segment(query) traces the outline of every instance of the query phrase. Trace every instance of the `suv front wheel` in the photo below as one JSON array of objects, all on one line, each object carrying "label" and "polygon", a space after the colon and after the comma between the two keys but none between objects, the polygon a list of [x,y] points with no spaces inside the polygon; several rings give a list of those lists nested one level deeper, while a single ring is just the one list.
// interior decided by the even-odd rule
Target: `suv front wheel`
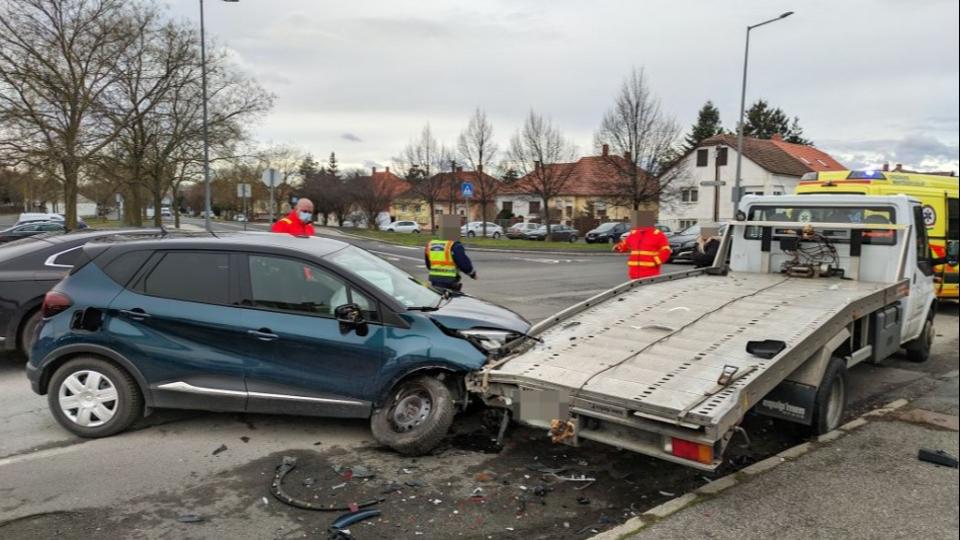
[{"label": "suv front wheel", "polygon": [[109,436],[128,429],[143,414],[143,397],[137,384],[128,372],[105,360],[94,357],[77,357],[66,362],[55,371],[48,386],[48,402],[54,417],[63,427],[81,437],[94,438]]},{"label": "suv front wheel", "polygon": [[371,430],[374,437],[379,443],[390,447],[404,455],[422,455],[435,448],[446,435],[453,421],[455,413],[455,402],[449,389],[443,382],[432,376],[420,376],[402,382],[393,389],[388,399],[381,408],[375,410],[371,418]]}]

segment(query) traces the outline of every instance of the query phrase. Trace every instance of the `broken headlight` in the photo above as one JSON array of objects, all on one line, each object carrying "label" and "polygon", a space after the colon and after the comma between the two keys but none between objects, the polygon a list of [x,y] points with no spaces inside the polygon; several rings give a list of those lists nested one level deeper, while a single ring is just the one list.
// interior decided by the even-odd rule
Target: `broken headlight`
[{"label": "broken headlight", "polygon": [[478,346],[483,350],[492,352],[500,348],[507,343],[520,336],[516,332],[512,332],[504,330],[488,329],[470,329],[466,330],[460,330],[458,333],[472,343]]}]

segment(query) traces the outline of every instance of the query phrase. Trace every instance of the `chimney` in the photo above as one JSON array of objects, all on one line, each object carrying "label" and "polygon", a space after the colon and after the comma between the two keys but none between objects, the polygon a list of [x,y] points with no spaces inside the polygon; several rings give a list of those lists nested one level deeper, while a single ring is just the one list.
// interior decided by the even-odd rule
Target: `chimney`
[{"label": "chimney", "polygon": [[455,170],[456,170],[457,173],[459,173],[463,172],[463,167],[461,166],[457,166]]},{"label": "chimney", "polygon": [[372,175],[375,175],[377,173],[377,169],[376,167],[372,167]]},{"label": "chimney", "polygon": [[602,147],[602,155],[603,157],[607,157],[609,153],[609,145],[607,144],[603,144]]},{"label": "chimney", "polygon": [[385,168],[385,172],[389,174],[390,172],[390,167],[388,166],[386,167]]},{"label": "chimney", "polygon": [[889,171],[889,163],[887,162],[885,162],[882,167],[882,171],[886,172]]},{"label": "chimney", "polygon": [[903,168],[901,163],[897,163],[894,169],[894,172],[900,172],[904,169]]},{"label": "chimney", "polygon": [[534,168],[535,170],[539,170],[541,167],[541,162],[539,161],[534,161]]},{"label": "chimney", "polygon": [[771,140],[776,141],[783,141],[783,140],[782,136],[778,133],[776,133],[772,135]]},{"label": "chimney", "polygon": [[624,154],[624,159],[628,161],[628,162],[631,161],[632,155],[630,151],[625,151]]},{"label": "chimney", "polygon": [[477,175],[479,176],[483,174],[483,168],[482,164],[476,167]]}]

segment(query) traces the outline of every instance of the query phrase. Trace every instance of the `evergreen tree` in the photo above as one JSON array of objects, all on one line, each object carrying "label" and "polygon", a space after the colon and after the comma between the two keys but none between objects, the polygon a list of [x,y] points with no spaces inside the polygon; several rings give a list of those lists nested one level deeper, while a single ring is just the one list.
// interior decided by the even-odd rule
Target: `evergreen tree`
[{"label": "evergreen tree", "polygon": [[685,139],[685,151],[689,151],[696,147],[704,140],[710,137],[724,133],[724,130],[721,124],[719,111],[709,99],[699,111],[697,123],[692,126],[690,132]]},{"label": "evergreen tree", "polygon": [[326,168],[328,173],[334,176],[339,177],[338,161],[336,157],[335,152],[331,152],[329,157],[327,166]]},{"label": "evergreen tree", "polygon": [[746,121],[744,125],[744,136],[770,140],[775,134],[779,134],[785,141],[798,144],[812,144],[812,141],[805,139],[797,117],[792,120],[778,107],[771,107],[764,99],[759,99],[746,111]]},{"label": "evergreen tree", "polygon": [[298,172],[301,177],[305,179],[319,172],[318,163],[313,158],[311,154],[306,154],[298,168]]}]

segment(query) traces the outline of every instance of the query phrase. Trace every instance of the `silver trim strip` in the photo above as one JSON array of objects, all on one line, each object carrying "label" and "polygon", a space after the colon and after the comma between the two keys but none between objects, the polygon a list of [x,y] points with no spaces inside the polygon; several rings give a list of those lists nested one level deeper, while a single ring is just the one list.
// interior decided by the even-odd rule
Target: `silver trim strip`
[{"label": "silver trim strip", "polygon": [[209,395],[217,395],[232,396],[247,397],[248,393],[244,391],[240,391],[202,387],[198,387],[182,381],[175,382],[158,385],[156,389],[175,391],[187,393]]},{"label": "silver trim strip", "polygon": [[258,392],[249,392],[211,388],[195,386],[182,381],[160,384],[156,388],[158,389],[205,395],[217,395],[272,399],[276,399],[349,405],[365,405],[360,401],[337,399],[290,395]]},{"label": "silver trim strip", "polygon": [[54,262],[60,256],[73,251],[81,249],[84,247],[83,245],[75,247],[51,255],[45,260],[44,265],[49,267],[62,268],[73,268],[73,265],[58,264]]}]

